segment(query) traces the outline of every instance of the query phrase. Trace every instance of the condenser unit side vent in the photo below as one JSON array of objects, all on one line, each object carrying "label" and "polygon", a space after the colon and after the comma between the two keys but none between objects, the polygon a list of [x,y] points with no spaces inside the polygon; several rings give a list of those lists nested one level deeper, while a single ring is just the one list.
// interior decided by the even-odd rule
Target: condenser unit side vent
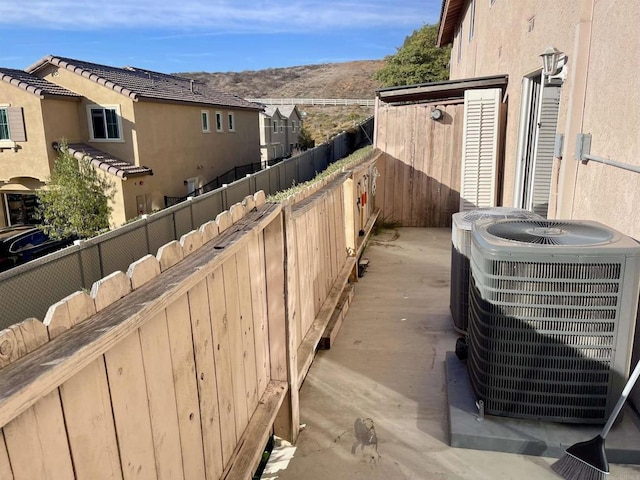
[{"label": "condenser unit side vent", "polygon": [[468,369],[472,388],[477,398],[484,401],[485,411],[490,414],[572,423],[605,423],[622,391],[629,369],[640,285],[640,246],[635,240],[596,222],[537,220],[497,220],[475,223],[473,227],[470,266],[468,345],[469,349]]},{"label": "condenser unit side vent", "polygon": [[468,323],[469,261],[471,250],[472,226],[477,221],[504,219],[542,219],[543,217],[530,211],[511,207],[493,207],[461,212],[452,215],[452,242],[451,263],[450,308],[455,329],[462,334],[466,333]]}]

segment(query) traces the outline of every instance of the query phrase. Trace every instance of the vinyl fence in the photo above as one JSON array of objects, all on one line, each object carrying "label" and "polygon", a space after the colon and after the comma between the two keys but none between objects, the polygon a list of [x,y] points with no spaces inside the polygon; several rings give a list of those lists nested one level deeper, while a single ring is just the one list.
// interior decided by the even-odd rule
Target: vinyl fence
[{"label": "vinyl fence", "polygon": [[338,172],[281,203],[266,203],[262,192],[249,196],[205,224],[160,247],[156,256],[148,255],[92,284],[90,293],[78,291],[48,307],[43,323],[32,318],[0,332],[0,479],[104,479],[248,480],[255,471],[271,431],[291,441],[296,439],[300,422],[298,389],[315,354],[315,349],[349,277],[354,277],[353,266],[375,219],[370,203],[362,201],[372,190],[377,152],[345,172]]},{"label": "vinyl fence", "polygon": [[95,281],[119,270],[125,271],[130,263],[147,254],[156,252],[160,246],[172,240],[176,240],[186,233],[212,219],[249,195],[262,191],[269,195],[314,178],[316,174],[326,169],[329,164],[347,156],[360,146],[371,143],[373,132],[373,117],[366,121],[354,132],[340,134],[327,143],[222,187],[142,218],[124,226],[76,245],[13,269],[0,273],[0,329],[30,317],[43,318],[49,305],[75,291],[90,288]]}]

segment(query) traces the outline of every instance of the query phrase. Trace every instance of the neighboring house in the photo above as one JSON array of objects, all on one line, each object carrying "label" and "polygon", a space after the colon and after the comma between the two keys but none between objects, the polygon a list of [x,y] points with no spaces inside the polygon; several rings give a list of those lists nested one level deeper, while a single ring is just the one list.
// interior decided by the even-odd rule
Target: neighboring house
[{"label": "neighboring house", "polygon": [[0,226],[34,222],[36,199],[34,191],[44,186],[51,172],[57,154],[51,144],[63,136],[78,129],[78,113],[81,97],[72,91],[20,70],[0,69]]},{"label": "neighboring house", "polygon": [[283,105],[278,107],[279,110],[282,116],[286,117],[286,122],[287,128],[285,129],[286,133],[286,144],[289,156],[293,150],[299,147],[299,136],[302,125],[302,116],[295,105]]},{"label": "neighboring house", "polygon": [[[56,155],[53,145],[66,138],[72,154],[78,157],[88,156],[96,167],[110,174],[117,188],[112,223],[118,225],[137,215],[164,208],[164,196],[184,196],[233,167],[256,162],[259,155],[259,116],[262,106],[210,88],[204,84],[189,79],[131,67],[119,68],[49,55],[24,71],[0,69],[0,111],[11,115],[11,124],[0,112],[0,133],[10,139],[0,140],[0,190],[3,194],[4,215],[0,214],[0,224],[18,223],[12,209],[17,207],[16,194],[27,199],[47,181]],[[19,122],[16,108],[23,112],[25,134],[19,137],[12,133]]]},{"label": "neighboring house", "polygon": [[287,105],[281,106],[267,105],[264,111],[260,115],[260,137],[261,159],[263,166],[274,160],[290,156],[293,150],[299,146],[298,138],[302,124],[302,116],[295,105]]}]

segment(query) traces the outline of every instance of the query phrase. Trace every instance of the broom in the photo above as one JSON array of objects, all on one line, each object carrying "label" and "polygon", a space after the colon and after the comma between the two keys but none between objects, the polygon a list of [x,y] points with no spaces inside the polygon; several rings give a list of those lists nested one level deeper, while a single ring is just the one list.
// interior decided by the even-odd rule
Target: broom
[{"label": "broom", "polygon": [[640,375],[640,360],[628,380],[619,399],[601,433],[593,439],[575,444],[568,448],[565,455],[551,466],[554,471],[567,480],[603,480],[609,473],[609,467],[604,447],[605,439],[620,412],[636,381]]}]

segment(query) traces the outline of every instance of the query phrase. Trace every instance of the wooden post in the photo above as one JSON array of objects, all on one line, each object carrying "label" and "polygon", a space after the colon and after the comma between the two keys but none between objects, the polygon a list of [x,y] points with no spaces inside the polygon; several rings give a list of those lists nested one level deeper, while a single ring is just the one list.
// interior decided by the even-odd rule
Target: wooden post
[{"label": "wooden post", "polygon": [[[285,254],[287,250],[295,248],[295,239],[288,239],[286,250],[284,246],[283,214],[269,224],[264,231],[265,264],[267,277],[267,304],[269,324],[269,343],[271,355],[271,380],[287,381],[289,390],[274,422],[274,430],[277,435],[293,443],[296,441],[299,430],[299,396],[297,380],[297,350],[293,342],[294,336],[292,331],[296,324],[296,314],[295,307],[296,288],[289,280],[290,273],[295,272],[295,265],[286,264],[292,258],[295,263],[295,255]],[[284,218],[291,224],[291,208],[288,204],[285,208]]]}]

